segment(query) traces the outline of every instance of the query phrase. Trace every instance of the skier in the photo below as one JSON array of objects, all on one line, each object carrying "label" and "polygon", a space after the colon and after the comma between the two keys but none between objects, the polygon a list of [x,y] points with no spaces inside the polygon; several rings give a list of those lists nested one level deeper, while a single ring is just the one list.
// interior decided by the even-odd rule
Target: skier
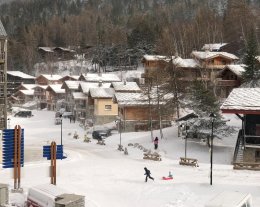
[{"label": "skier", "polygon": [[149,178],[153,180],[155,179],[152,177],[151,176],[151,172],[145,167],[144,166],[145,174],[143,175],[146,175],[145,182],[147,182],[147,178]]},{"label": "skier", "polygon": [[158,143],[159,141],[157,136],[154,140],[154,149],[156,150],[158,147]]}]

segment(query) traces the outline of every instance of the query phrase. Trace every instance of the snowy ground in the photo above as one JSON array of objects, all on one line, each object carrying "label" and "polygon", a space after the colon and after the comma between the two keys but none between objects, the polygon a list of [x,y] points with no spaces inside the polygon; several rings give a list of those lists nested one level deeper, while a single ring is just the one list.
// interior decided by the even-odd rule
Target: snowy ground
[{"label": "snowy ground", "polygon": [[[105,146],[97,145],[95,139],[90,143],[83,143],[84,130],[75,123],[70,123],[68,119],[63,119],[63,144],[68,158],[58,162],[59,172],[57,179],[57,186],[77,194],[86,195],[86,207],[131,207],[135,206],[142,207],[201,207],[217,194],[223,191],[237,191],[251,193],[253,197],[253,206],[260,206],[260,172],[250,171],[234,171],[230,164],[235,144],[236,134],[230,137],[226,137],[221,140],[214,140],[213,186],[209,186],[210,160],[209,150],[205,144],[188,140],[187,157],[197,158],[199,162],[199,168],[178,165],[179,157],[184,156],[184,140],[177,136],[176,127],[171,127],[163,130],[165,139],[160,139],[158,152],[162,155],[162,161],[143,160],[143,152],[139,149],[132,147],[128,147],[129,156],[117,150],[119,142],[119,134],[115,131],[112,136],[107,138]],[[34,116],[30,118],[19,118],[11,117],[10,127],[18,124],[25,129],[25,164],[22,181],[22,186],[26,192],[29,187],[50,182],[47,172],[50,162],[42,158],[42,146],[54,141],[60,144],[61,125],[54,125],[54,112],[44,111],[33,111]],[[125,147],[129,143],[138,143],[149,149],[153,149],[149,132],[122,133],[122,143]],[[13,187],[10,170],[5,169],[0,171],[0,183],[7,183]],[[144,166],[151,170],[154,181],[144,182]],[[241,123],[236,117],[228,116],[231,120],[228,124],[237,126]],[[175,178],[170,181],[165,181],[160,178],[167,175],[170,170]],[[76,130],[81,138],[77,140],[71,138]],[[159,132],[155,131],[154,136],[159,136]]]}]

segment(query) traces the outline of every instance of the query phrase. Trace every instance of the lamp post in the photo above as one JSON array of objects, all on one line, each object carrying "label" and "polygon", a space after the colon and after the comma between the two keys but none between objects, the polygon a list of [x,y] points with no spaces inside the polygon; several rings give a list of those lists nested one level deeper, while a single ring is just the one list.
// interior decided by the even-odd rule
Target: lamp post
[{"label": "lamp post", "polygon": [[118,150],[121,151],[123,150],[121,143],[121,130],[122,132],[121,127],[121,117],[118,117],[116,121],[116,122],[118,125],[118,130],[120,135],[120,139],[119,142],[120,140]]},{"label": "lamp post", "polygon": [[186,121],[185,125],[183,124],[181,124],[181,127],[185,127],[185,160],[187,157],[187,134],[188,126]]},{"label": "lamp post", "polygon": [[216,116],[214,113],[211,113],[209,117],[211,118],[211,137],[210,152],[210,160],[211,164],[210,171],[210,185],[212,185],[212,176],[213,160],[213,134],[214,120]]},{"label": "lamp post", "polygon": [[62,140],[62,115],[60,115],[61,127],[61,145],[63,145]]}]

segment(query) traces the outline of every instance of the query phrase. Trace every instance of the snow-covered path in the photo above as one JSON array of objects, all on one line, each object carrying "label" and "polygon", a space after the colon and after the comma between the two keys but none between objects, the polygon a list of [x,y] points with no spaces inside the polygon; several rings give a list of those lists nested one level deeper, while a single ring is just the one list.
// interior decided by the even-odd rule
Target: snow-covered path
[{"label": "snow-covered path", "polygon": [[[86,196],[86,207],[131,207],[135,206],[146,207],[203,207],[206,202],[215,195],[225,190],[230,191],[234,191],[247,192],[253,194],[253,202],[254,206],[260,206],[260,173],[253,171],[234,171],[229,163],[231,161],[235,139],[235,135],[221,140],[216,140],[214,151],[213,180],[213,186],[209,186],[209,175],[210,171],[209,158],[209,152],[204,143],[188,142],[188,156],[199,159],[199,168],[178,165],[179,157],[183,156],[184,152],[184,141],[177,137],[176,128],[172,127],[164,130],[165,140],[160,140],[159,145],[159,151],[162,155],[162,162],[146,160],[142,159],[143,153],[141,150],[133,147],[128,147],[129,155],[125,155],[117,150],[117,146],[119,143],[119,135],[115,132],[112,136],[107,138],[105,146],[97,145],[95,140],[89,143],[83,143],[84,130],[76,124],[72,123],[65,119],[63,122],[63,142],[65,151],[69,158],[58,162],[59,170],[59,175],[57,178],[57,185],[71,192]],[[54,125],[54,113],[47,111],[33,111],[34,117],[27,119],[17,118],[11,117],[11,125],[20,124],[25,130],[25,137],[26,163],[24,169],[24,176],[22,179],[22,187],[26,190],[31,186],[51,182],[47,175],[49,163],[50,162],[42,158],[42,146],[54,140],[59,144],[60,142],[60,125]],[[122,133],[122,143],[125,147],[129,143],[141,143],[144,147],[152,149],[152,145],[149,132]],[[10,170],[0,170],[0,183],[9,183],[11,187],[13,182],[10,176]],[[144,182],[144,169],[145,165],[151,171],[155,181]],[[161,180],[161,177],[167,175],[170,170],[172,172],[174,179],[170,181]],[[76,130],[81,139],[73,139],[72,136]],[[155,131],[155,136],[160,134]],[[235,118],[231,124],[236,122]]]}]

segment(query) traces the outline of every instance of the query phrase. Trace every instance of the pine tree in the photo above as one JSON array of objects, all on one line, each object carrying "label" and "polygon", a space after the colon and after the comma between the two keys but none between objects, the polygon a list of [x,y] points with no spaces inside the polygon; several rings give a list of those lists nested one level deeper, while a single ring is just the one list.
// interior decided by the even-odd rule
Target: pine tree
[{"label": "pine tree", "polygon": [[260,78],[259,67],[258,68],[256,57],[258,52],[257,45],[256,36],[254,31],[253,28],[248,38],[246,49],[246,53],[244,59],[245,68],[245,72],[243,74],[243,78],[247,84],[251,82],[250,86],[251,85],[253,88],[256,82]]}]

